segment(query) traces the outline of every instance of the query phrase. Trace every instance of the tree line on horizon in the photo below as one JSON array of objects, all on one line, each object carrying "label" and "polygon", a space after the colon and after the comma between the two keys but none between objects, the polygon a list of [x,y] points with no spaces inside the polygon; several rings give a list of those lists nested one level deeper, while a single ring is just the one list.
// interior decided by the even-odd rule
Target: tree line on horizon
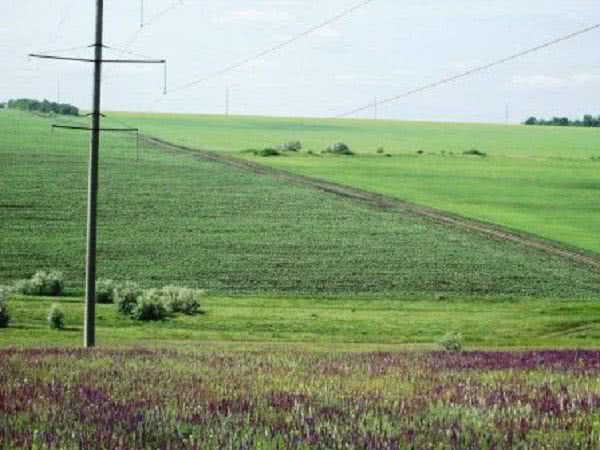
[{"label": "tree line on horizon", "polygon": [[576,127],[586,127],[593,128],[600,127],[600,115],[594,116],[590,114],[585,114],[582,119],[571,120],[567,117],[555,117],[547,120],[542,118],[530,117],[524,123],[525,125],[554,126],[560,126],[567,127],[571,126]]},{"label": "tree line on horizon", "polygon": [[12,99],[5,103],[0,103],[0,109],[8,108],[9,109],[16,109],[26,111],[35,111],[43,113],[51,113],[63,115],[79,116],[79,110],[77,107],[70,104],[63,103],[51,102],[45,99],[41,101],[33,99],[21,98],[23,99]]}]

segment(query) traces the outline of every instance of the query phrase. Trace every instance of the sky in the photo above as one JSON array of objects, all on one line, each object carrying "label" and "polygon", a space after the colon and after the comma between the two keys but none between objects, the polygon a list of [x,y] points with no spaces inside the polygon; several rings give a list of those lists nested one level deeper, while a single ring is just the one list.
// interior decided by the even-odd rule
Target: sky
[{"label": "sky", "polygon": [[[226,92],[229,88],[231,114],[332,117],[380,99],[399,94],[600,22],[600,1],[590,0],[374,0],[351,14],[275,52],[224,75],[163,96],[163,68],[157,65],[114,65],[103,69],[103,106],[105,110],[205,113],[224,113]],[[105,45],[168,60],[168,88],[173,89],[216,72],[221,69],[271,47],[330,18],[360,2],[355,0],[144,0],[145,27],[141,28],[141,0],[105,0]],[[562,116],[576,117],[588,113],[600,114],[600,29],[477,75],[378,107],[378,118],[468,122],[505,122],[507,110],[510,123],[520,122],[532,115],[541,117]],[[58,99],[72,103],[86,110],[91,104],[92,66],[84,63],[28,59],[27,53],[87,46],[94,41],[94,0],[2,0],[0,19],[0,100],[22,97]],[[92,48],[55,53],[64,56],[92,56]],[[376,112],[371,108],[354,116],[373,118]],[[108,49],[105,57],[123,57],[121,53]]]}]

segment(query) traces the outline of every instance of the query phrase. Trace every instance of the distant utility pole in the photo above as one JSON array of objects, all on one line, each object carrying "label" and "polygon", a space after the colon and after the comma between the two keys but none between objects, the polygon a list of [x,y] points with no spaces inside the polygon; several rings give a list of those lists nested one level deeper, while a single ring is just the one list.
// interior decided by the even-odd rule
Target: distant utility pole
[{"label": "distant utility pole", "polygon": [[507,126],[509,122],[509,117],[510,113],[509,108],[509,104],[506,105],[505,116],[505,122]]},{"label": "distant utility pole", "polygon": [[60,104],[60,78],[58,78],[57,81],[57,104]]},{"label": "distant utility pole", "polygon": [[144,26],[144,0],[141,0],[141,4],[140,19],[140,28],[143,28]]},{"label": "distant utility pole", "polygon": [[375,97],[374,102],[374,120],[378,120],[378,104],[377,97]]},{"label": "distant utility pole", "polygon": [[230,100],[229,88],[226,88],[226,95],[225,110],[226,116],[229,116],[229,98]]},{"label": "distant utility pole", "polygon": [[[60,60],[85,62],[94,64],[93,90],[91,121],[91,127],[65,126],[54,126],[52,127],[85,130],[91,131],[89,160],[88,185],[87,230],[85,312],[84,321],[84,344],[85,348],[94,347],[96,342],[95,334],[96,278],[97,244],[97,209],[98,187],[98,167],[100,143],[101,121],[101,76],[103,63],[133,63],[162,64],[166,65],[166,60],[155,60],[103,59],[103,32],[104,0],[96,0],[95,41],[90,47],[94,47],[94,59],[55,56],[44,54],[30,54],[31,57]],[[134,131],[131,129],[109,129],[113,131]]]}]

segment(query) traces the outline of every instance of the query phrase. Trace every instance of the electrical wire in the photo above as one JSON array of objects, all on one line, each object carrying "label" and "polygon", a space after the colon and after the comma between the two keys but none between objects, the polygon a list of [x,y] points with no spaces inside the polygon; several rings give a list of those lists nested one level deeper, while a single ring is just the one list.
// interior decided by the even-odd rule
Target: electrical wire
[{"label": "electrical wire", "polygon": [[401,94],[386,98],[380,101],[374,102],[345,113],[335,116],[337,118],[343,118],[368,109],[381,105],[396,101],[425,91],[469,76],[492,68],[550,47],[598,29],[600,29],[600,24],[597,24],[552,40],[531,48],[478,67],[466,71],[455,75],[426,85],[422,87],[410,90]]},{"label": "electrical wire", "polygon": [[[364,0],[350,8],[344,10],[332,17],[278,44],[257,53],[240,61],[227,66],[213,73],[198,79],[192,81],[169,90],[169,94],[188,89],[237,69],[251,62],[255,61],[279,50],[339,20],[349,15],[359,9],[373,2],[375,0]],[[162,99],[159,96],[151,105],[148,109],[152,109]]]}]

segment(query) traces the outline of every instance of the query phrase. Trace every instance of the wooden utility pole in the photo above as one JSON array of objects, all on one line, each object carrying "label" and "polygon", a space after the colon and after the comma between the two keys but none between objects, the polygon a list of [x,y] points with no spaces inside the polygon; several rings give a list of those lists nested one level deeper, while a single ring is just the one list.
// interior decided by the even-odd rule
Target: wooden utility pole
[{"label": "wooden utility pole", "polygon": [[[95,42],[90,47],[94,47],[94,59],[59,56],[46,54],[32,54],[28,56],[36,58],[69,61],[76,61],[94,64],[93,95],[93,102],[90,127],[53,125],[53,128],[59,128],[91,131],[88,182],[87,231],[86,260],[85,299],[84,328],[84,344],[86,348],[94,347],[96,343],[95,329],[97,254],[97,210],[98,188],[98,171],[101,127],[101,80],[103,63],[112,63],[129,64],[133,63],[146,64],[163,64],[165,68],[165,86],[164,93],[166,93],[166,60],[140,59],[103,59],[103,49],[107,47],[103,43],[103,26],[104,0],[96,0]],[[138,133],[138,128],[124,128],[118,129],[110,128],[103,131],[132,132]]]},{"label": "wooden utility pole", "polygon": [[89,348],[95,346],[95,318],[96,296],[96,265],[97,243],[97,208],[98,186],[98,168],[100,137],[101,105],[101,85],[103,46],[103,0],[96,0],[95,49],[93,99],[93,106],[91,118],[91,137],[89,166],[88,189],[87,230],[86,275],[84,334],[84,347]]}]

